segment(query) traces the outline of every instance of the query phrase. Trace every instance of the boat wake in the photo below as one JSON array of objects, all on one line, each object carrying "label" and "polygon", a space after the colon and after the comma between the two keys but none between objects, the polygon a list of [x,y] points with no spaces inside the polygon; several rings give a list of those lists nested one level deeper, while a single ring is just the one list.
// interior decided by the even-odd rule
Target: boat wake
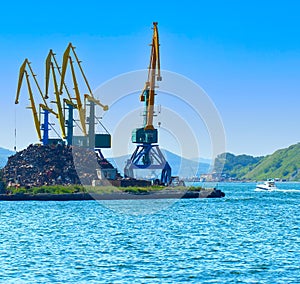
[{"label": "boat wake", "polygon": [[289,192],[300,193],[300,190],[294,189],[278,189],[274,191],[279,192]]},{"label": "boat wake", "polygon": [[290,193],[300,193],[300,190],[294,189],[278,189],[266,190],[258,188],[257,189],[256,187],[255,192],[275,192]]}]

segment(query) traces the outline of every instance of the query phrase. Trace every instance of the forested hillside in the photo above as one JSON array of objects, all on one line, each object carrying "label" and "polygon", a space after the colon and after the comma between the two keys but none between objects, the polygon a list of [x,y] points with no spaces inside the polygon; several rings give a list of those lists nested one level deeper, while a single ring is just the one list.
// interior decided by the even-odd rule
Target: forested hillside
[{"label": "forested hillside", "polygon": [[230,178],[254,180],[264,180],[270,178],[276,178],[295,181],[300,180],[300,142],[287,148],[278,150],[272,154],[264,157],[254,157],[247,155],[236,155],[229,153],[224,153],[218,156],[215,161],[215,171],[220,172],[224,163],[224,165],[222,173],[224,177]]}]

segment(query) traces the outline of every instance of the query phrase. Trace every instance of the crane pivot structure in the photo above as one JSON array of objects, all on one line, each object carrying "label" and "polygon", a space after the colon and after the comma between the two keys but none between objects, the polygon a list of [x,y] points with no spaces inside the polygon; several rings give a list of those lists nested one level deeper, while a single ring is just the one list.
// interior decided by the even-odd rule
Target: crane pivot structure
[{"label": "crane pivot structure", "polygon": [[158,134],[157,129],[154,128],[153,124],[154,110],[156,81],[162,81],[160,70],[159,36],[158,35],[157,22],[153,22],[153,33],[151,47],[150,63],[148,70],[148,79],[140,96],[140,101],[145,102],[144,124],[142,128],[137,128],[132,131],[132,142],[138,144],[136,149],[129,160],[128,159],[124,171],[125,176],[134,178],[134,170],[138,169],[161,170],[161,176],[159,182],[164,185],[171,183],[171,168],[161,151],[156,143],[158,143]]}]

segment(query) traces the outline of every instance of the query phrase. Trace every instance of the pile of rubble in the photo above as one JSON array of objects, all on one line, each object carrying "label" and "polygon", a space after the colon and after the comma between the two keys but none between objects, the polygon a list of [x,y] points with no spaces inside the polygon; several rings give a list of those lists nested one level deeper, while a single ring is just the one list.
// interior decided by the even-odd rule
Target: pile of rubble
[{"label": "pile of rubble", "polygon": [[[92,181],[98,178],[97,175],[97,169],[113,169],[113,166],[105,159],[99,156],[92,150],[70,146],[59,145],[49,145],[45,146],[39,145],[32,145],[10,157],[6,165],[3,169],[3,179],[8,186],[15,185],[27,187],[31,187],[46,185],[55,185],[53,184],[67,185],[76,184],[91,185]],[[118,173],[117,177],[120,177]]]}]

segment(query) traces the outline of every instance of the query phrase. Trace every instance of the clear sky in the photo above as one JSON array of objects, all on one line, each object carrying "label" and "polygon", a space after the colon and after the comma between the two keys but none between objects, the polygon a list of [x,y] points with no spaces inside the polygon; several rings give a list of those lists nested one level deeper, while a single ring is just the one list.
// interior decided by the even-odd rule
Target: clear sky
[{"label": "clear sky", "polygon": [[148,64],[152,21],[158,21],[161,47],[161,65],[163,69],[182,74],[202,87],[214,103],[222,119],[226,135],[226,150],[236,154],[266,155],[276,150],[298,142],[300,137],[300,16],[300,1],[180,1],[89,1],[6,1],[1,4],[0,17],[0,80],[1,132],[0,147],[11,149],[15,146],[14,131],[17,127],[17,149],[25,148],[29,144],[37,141],[30,111],[26,109],[28,97],[25,87],[22,91],[20,105],[14,106],[19,68],[25,58],[29,58],[41,84],[44,85],[44,60],[51,47],[60,57],[70,41],[76,46],[91,85],[95,88],[104,82],[123,73],[146,68]]}]

